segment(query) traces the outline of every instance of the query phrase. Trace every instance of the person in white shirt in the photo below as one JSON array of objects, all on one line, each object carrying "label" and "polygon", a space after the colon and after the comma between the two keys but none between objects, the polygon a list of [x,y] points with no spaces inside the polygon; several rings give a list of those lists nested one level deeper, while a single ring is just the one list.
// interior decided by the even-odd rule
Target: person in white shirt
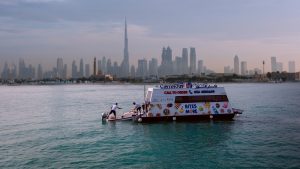
[{"label": "person in white shirt", "polygon": [[138,104],[134,102],[133,101],[134,109],[137,113],[141,113],[141,105]]},{"label": "person in white shirt", "polygon": [[109,114],[113,113],[115,116],[116,118],[116,109],[123,109],[119,107],[118,108],[118,103],[114,103],[116,104],[112,105],[111,110]]}]

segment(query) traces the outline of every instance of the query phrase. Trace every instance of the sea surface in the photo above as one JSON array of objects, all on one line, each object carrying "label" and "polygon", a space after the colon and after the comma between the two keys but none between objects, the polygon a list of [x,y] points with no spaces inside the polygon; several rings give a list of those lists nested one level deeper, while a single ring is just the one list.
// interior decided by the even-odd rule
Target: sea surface
[{"label": "sea surface", "polygon": [[0,86],[0,168],[121,168],[181,168],[300,168],[300,83],[254,84],[219,84],[224,86],[233,107],[244,109],[244,113],[233,121],[221,122],[175,122],[147,124],[138,124],[130,122],[101,122],[101,113],[107,111],[113,103],[118,102],[121,109],[117,113],[129,110],[132,106],[133,101],[140,102],[143,98],[144,85],[70,85],[42,86]]}]

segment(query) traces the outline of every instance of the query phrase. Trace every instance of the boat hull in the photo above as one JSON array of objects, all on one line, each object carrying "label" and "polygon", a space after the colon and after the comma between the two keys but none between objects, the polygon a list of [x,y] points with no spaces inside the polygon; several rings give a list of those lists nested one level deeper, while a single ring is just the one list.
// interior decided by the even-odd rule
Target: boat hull
[{"label": "boat hull", "polygon": [[137,116],[132,119],[137,122],[148,123],[154,122],[169,121],[189,121],[193,122],[198,121],[211,121],[209,120],[218,121],[230,121],[234,119],[235,114],[215,114],[211,115],[198,115],[180,116],[170,116],[152,117],[143,117]]}]

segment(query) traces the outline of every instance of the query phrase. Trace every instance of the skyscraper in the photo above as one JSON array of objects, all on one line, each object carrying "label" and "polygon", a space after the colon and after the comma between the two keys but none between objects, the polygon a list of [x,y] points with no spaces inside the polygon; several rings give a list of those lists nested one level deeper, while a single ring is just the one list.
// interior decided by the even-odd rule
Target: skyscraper
[{"label": "skyscraper", "polygon": [[17,78],[16,71],[16,65],[14,64],[8,65],[7,62],[5,62],[4,67],[2,72],[1,77],[3,80],[12,80]]},{"label": "skyscraper", "polygon": [[173,73],[173,68],[172,64],[173,66],[172,57],[172,50],[168,45],[166,52],[166,57],[167,61],[166,59],[167,63],[166,61],[167,65],[167,72],[166,70],[167,74],[168,75],[174,74]]},{"label": "skyscraper", "polygon": [[73,60],[72,65],[72,77],[73,79],[78,78],[78,74],[77,69],[76,62],[77,61]]},{"label": "skyscraper", "polygon": [[62,79],[63,77],[63,68],[64,70],[63,59],[61,58],[57,58],[57,68],[56,66],[57,72],[57,76],[55,77]]},{"label": "skyscraper", "polygon": [[134,78],[136,73],[135,70],[135,68],[133,64],[131,67],[130,74],[131,78]]},{"label": "skyscraper", "polygon": [[138,77],[146,78],[147,74],[147,60],[145,59],[141,59],[139,60],[138,61],[138,65],[136,75]]},{"label": "skyscraper", "polygon": [[290,61],[288,62],[289,66],[289,72],[291,73],[295,73],[296,72],[295,67],[295,61]]},{"label": "skyscraper", "polygon": [[191,47],[190,50],[190,74],[195,74],[196,72],[196,51],[194,47]]},{"label": "skyscraper", "polygon": [[189,73],[188,60],[188,49],[187,48],[183,48],[182,51],[182,62],[183,66],[182,64],[183,70],[183,74],[188,74]]},{"label": "skyscraper", "polygon": [[106,58],[104,55],[102,58],[101,69],[103,74],[106,74],[107,72],[107,67]]},{"label": "skyscraper", "polygon": [[113,75],[113,69],[111,59],[108,59],[106,65],[106,69],[108,74]]},{"label": "skyscraper", "polygon": [[93,76],[96,76],[96,57],[94,57],[93,70]]},{"label": "skyscraper", "polygon": [[38,79],[39,80],[43,79],[43,73],[41,64],[38,64],[37,80]]},{"label": "skyscraper", "polygon": [[25,79],[26,77],[25,78],[26,75],[26,71],[27,73],[26,68],[26,67],[24,59],[20,58],[19,61],[19,79]]},{"label": "skyscraper", "polygon": [[102,65],[101,60],[98,60],[98,70],[97,74],[102,75],[103,73],[102,69]]},{"label": "skyscraper", "polygon": [[226,66],[225,65],[224,70],[225,75],[227,73],[231,73],[231,69],[230,66]]},{"label": "skyscraper", "polygon": [[234,73],[238,75],[239,73],[239,59],[237,55],[235,55],[234,60]]},{"label": "skyscraper", "polygon": [[282,62],[278,62],[277,61],[276,66],[277,71],[282,72],[283,70],[283,63]]},{"label": "skyscraper", "polygon": [[86,78],[90,77],[90,65],[89,64],[85,64],[85,77],[88,77]]},{"label": "skyscraper", "polygon": [[204,73],[203,60],[199,60],[198,63],[198,73],[200,74]]},{"label": "skyscraper", "polygon": [[173,66],[174,68],[174,74],[179,75],[183,74],[183,68],[182,57],[176,56],[175,59]]},{"label": "skyscraper", "polygon": [[272,56],[274,57],[271,57],[271,72],[276,72],[277,70],[277,66],[276,57]]},{"label": "skyscraper", "polygon": [[158,74],[158,63],[157,59],[153,58],[151,58],[153,59],[149,61],[149,75],[152,76],[150,75],[154,76],[157,76]]},{"label": "skyscraper", "polygon": [[121,77],[129,77],[129,57],[128,44],[127,29],[127,22],[125,17],[125,28],[124,43],[124,56],[121,66],[122,72],[121,70],[122,74]]},{"label": "skyscraper", "polygon": [[67,79],[67,64],[64,64],[63,77],[63,79]]},{"label": "skyscraper", "polygon": [[161,64],[159,70],[159,74],[160,76],[164,76],[173,74],[173,68],[172,64],[173,66],[172,59],[172,51],[170,47],[168,46],[167,48],[163,47],[162,53],[161,58],[162,56]]},{"label": "skyscraper", "polygon": [[247,62],[246,61],[242,61],[241,64],[241,75],[247,75]]},{"label": "skyscraper", "polygon": [[4,67],[2,72],[1,77],[3,80],[8,80],[9,76],[9,70],[7,62],[5,62]]},{"label": "skyscraper", "polygon": [[80,78],[84,76],[84,68],[83,59],[80,59],[80,65],[79,76]]},{"label": "skyscraper", "polygon": [[119,68],[118,63],[115,61],[113,64],[113,75],[117,77],[120,77],[120,69],[119,71],[120,67]]},{"label": "skyscraper", "polygon": [[35,79],[35,68],[30,64],[29,63],[28,70],[28,75],[27,79],[31,79],[29,80]]}]

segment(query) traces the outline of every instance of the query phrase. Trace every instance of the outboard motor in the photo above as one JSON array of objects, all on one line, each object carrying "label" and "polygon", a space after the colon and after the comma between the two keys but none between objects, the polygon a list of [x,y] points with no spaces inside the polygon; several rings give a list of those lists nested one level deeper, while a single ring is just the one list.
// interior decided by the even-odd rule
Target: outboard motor
[{"label": "outboard motor", "polygon": [[106,112],[104,113],[102,113],[102,120],[106,120],[108,117],[108,113]]}]

